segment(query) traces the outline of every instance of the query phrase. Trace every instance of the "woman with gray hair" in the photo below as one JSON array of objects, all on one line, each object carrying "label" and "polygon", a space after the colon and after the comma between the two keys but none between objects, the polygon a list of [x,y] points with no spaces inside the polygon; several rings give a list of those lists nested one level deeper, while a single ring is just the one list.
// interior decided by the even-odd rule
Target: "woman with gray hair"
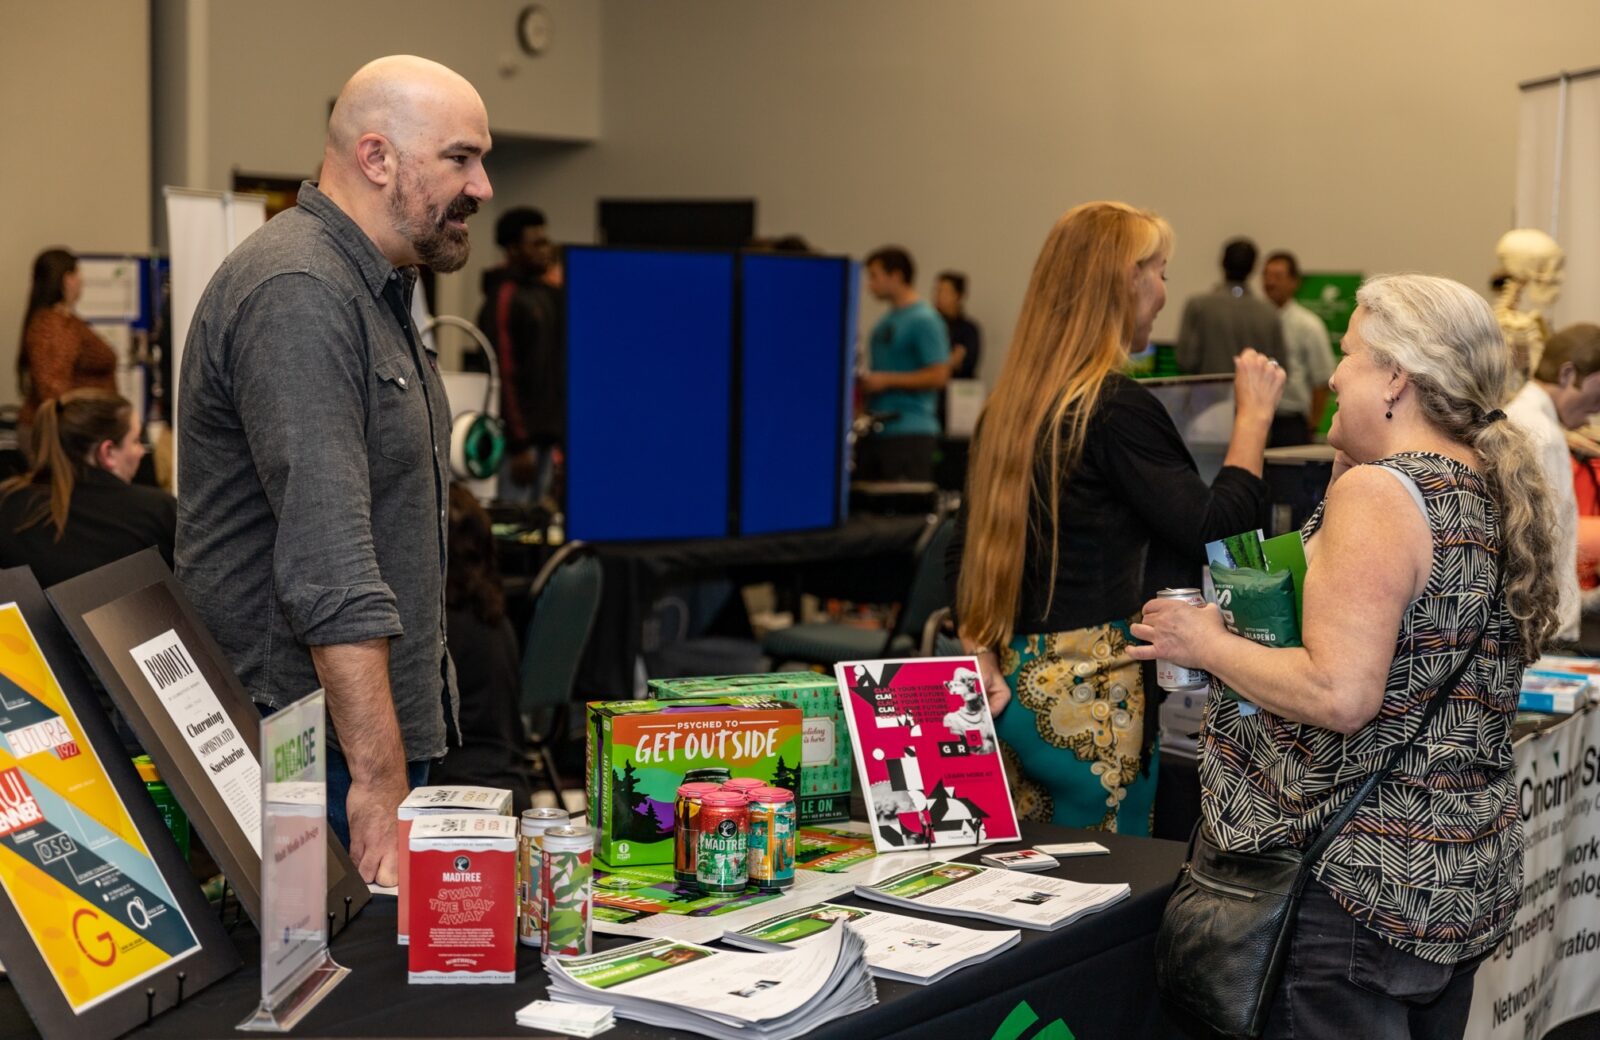
[{"label": "woman with gray hair", "polygon": [[[1161,599],[1146,604],[1135,657],[1171,659],[1213,674],[1201,743],[1202,820],[1196,846],[1260,857],[1305,849],[1330,830],[1298,905],[1280,983],[1263,1004],[1266,1036],[1461,1036],[1466,1028],[1474,970],[1510,926],[1519,900],[1523,839],[1514,792],[1511,735],[1522,673],[1555,631],[1557,594],[1547,488],[1528,444],[1497,406],[1508,396],[1509,358],[1492,310],[1475,292],[1446,278],[1401,275],[1373,278],[1362,287],[1331,385],[1341,402],[1328,439],[1338,452],[1325,502],[1307,523],[1301,648],[1270,648],[1227,633],[1217,609]],[[1223,684],[1257,707],[1253,711],[1221,693]],[[1358,802],[1351,798],[1374,776],[1377,784]],[[1169,994],[1187,983],[1167,979]]]}]

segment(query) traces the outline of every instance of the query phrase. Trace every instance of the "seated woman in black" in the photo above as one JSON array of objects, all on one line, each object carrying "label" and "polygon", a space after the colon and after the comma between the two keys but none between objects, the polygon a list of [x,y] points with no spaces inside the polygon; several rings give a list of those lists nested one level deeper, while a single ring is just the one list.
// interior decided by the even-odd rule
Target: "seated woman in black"
[{"label": "seated woman in black", "polygon": [[129,401],[110,391],[88,388],[69,391],[40,405],[32,429],[33,467],[0,485],[0,567],[29,566],[42,586],[48,587],[152,546],[172,565],[176,518],[175,499],[158,489],[131,484],[144,453]]},{"label": "seated woman in black", "polygon": [[473,785],[511,789],[517,814],[530,807],[531,777],[524,758],[526,739],[519,704],[519,651],[516,635],[505,613],[490,518],[464,486],[453,484],[450,491],[448,563],[446,587],[446,627],[448,648],[457,672],[462,747],[451,747],[444,758],[429,770],[429,785]]}]

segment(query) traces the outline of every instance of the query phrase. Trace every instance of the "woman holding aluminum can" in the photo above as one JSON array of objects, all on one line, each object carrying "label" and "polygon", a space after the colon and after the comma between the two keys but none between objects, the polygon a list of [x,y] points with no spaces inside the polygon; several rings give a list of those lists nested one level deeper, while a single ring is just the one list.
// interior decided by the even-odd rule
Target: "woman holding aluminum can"
[{"label": "woman holding aluminum can", "polygon": [[[1523,673],[1558,629],[1559,574],[1574,561],[1556,559],[1552,500],[1527,436],[1501,411],[1514,377],[1495,313],[1473,289],[1447,279],[1401,274],[1374,278],[1361,287],[1331,385],[1341,399],[1328,439],[1338,452],[1326,498],[1303,528],[1306,556],[1300,647],[1267,647],[1227,633],[1215,605],[1199,609],[1160,600],[1145,604],[1136,658],[1165,658],[1215,675],[1200,746],[1202,823],[1160,939],[1163,990],[1183,1008],[1259,1008],[1264,1037],[1462,1036],[1467,1027],[1476,967],[1505,936],[1521,906],[1523,838],[1512,737]],[[1236,984],[1219,1000],[1209,969],[1236,951],[1219,948],[1209,922],[1245,916],[1220,885],[1197,895],[1216,863],[1239,879],[1257,863],[1291,861],[1315,842],[1322,850],[1309,872],[1282,955],[1291,966],[1260,1001],[1246,1001]],[[1260,709],[1246,713],[1219,692],[1223,683]],[[1260,943],[1238,947],[1260,964]]]},{"label": "woman holding aluminum can", "polygon": [[1130,349],[1144,349],[1165,299],[1165,271],[1173,240],[1171,228],[1157,215],[1116,202],[1093,202],[1072,209],[1055,224],[1035,265],[1010,348],[972,445],[968,482],[946,566],[963,646],[977,657],[1021,817],[1148,835],[1157,776],[1155,679],[1128,655],[1129,628],[1146,596],[1162,586],[1197,586],[1207,541],[1256,527],[1267,500],[1262,455],[1285,379],[1275,360],[1244,348],[1234,362],[1232,439],[1219,475],[1207,486],[1170,415],[1152,393],[1124,374]]}]

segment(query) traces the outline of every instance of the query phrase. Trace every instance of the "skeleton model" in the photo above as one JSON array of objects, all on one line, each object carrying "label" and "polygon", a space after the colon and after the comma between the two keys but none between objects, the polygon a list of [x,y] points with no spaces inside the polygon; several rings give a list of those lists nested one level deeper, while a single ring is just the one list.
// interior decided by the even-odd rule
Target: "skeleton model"
[{"label": "skeleton model", "polygon": [[1536,229],[1522,228],[1507,232],[1497,243],[1497,255],[1505,280],[1495,307],[1496,316],[1502,328],[1516,368],[1524,379],[1529,378],[1537,367],[1549,333],[1542,313],[1559,298],[1564,274],[1564,251],[1550,235]]}]

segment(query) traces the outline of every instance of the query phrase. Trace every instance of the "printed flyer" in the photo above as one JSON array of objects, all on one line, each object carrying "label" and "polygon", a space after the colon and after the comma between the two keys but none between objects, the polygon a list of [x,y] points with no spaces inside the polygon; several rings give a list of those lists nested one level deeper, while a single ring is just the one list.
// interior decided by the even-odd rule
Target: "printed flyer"
[{"label": "printed flyer", "polygon": [[0,605],[0,882],[74,1014],[83,1012],[200,951],[200,942],[159,870],[16,603]]},{"label": "printed flyer", "polygon": [[130,653],[198,761],[205,767],[206,776],[249,840],[258,857],[261,853],[261,769],[242,734],[237,731],[215,692],[195,664],[192,655],[173,629],[130,649]]},{"label": "printed flyer", "polygon": [[672,939],[661,939],[576,958],[551,958],[547,963],[552,1001],[608,1004],[618,1017],[729,1040],[757,1037],[780,1040],[805,1036],[827,1022],[876,1003],[876,988],[864,962],[865,945],[851,929],[833,929],[800,948],[773,953],[726,951]]},{"label": "printed flyer", "polygon": [[934,983],[964,967],[980,963],[1021,942],[1020,930],[978,930],[881,911],[823,902],[809,905],[725,935],[726,942],[760,951],[782,949],[811,942],[842,922],[851,925],[865,941],[867,966],[876,976],[923,985]]},{"label": "printed flyer", "polygon": [[836,828],[802,827],[797,834],[796,863],[798,868],[829,873],[841,873],[878,855],[870,835]]},{"label": "printed flyer", "polygon": [[1129,884],[1084,884],[1049,876],[962,863],[945,862],[921,865],[878,883],[856,887],[856,895],[922,911],[970,917],[1008,925],[1053,931],[1086,914],[1099,910],[1129,896]]},{"label": "printed flyer", "polygon": [[969,845],[1019,840],[1020,832],[1003,769],[993,723],[974,658],[925,658],[905,660],[842,662],[835,665],[877,846],[882,851]]},{"label": "printed flyer", "polygon": [[642,938],[669,937],[695,942],[711,942],[723,933],[772,915],[781,907],[835,898],[860,883],[856,878],[803,870],[797,871],[795,887],[786,893],[764,892],[752,887],[737,895],[706,896],[697,889],[675,883],[670,865],[595,870],[593,918],[595,931]]}]

